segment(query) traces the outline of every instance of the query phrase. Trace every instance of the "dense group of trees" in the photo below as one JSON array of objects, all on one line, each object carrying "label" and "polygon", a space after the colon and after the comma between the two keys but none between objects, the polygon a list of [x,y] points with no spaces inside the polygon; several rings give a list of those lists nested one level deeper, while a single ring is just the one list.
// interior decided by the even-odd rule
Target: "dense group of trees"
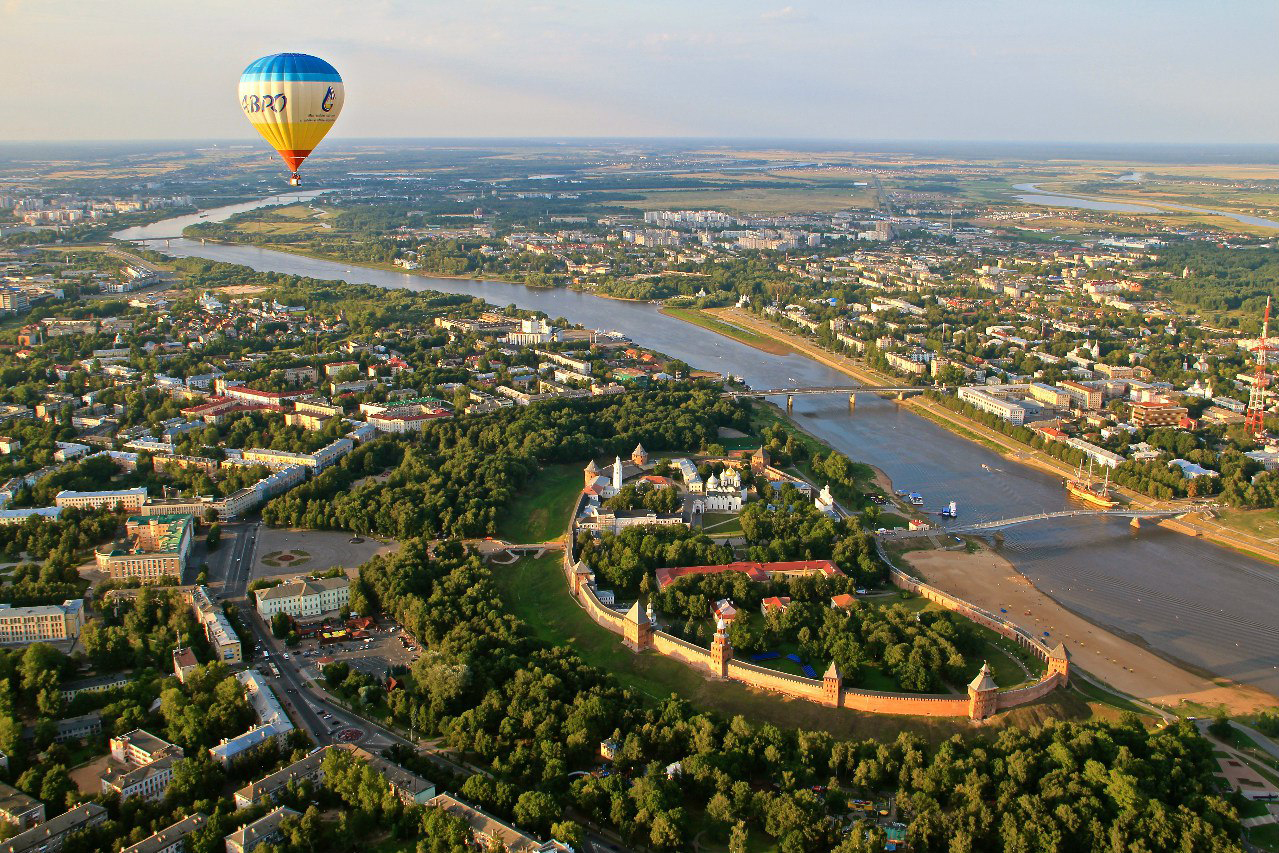
[{"label": "dense group of trees", "polygon": [[729,546],[717,544],[704,534],[682,525],[629,527],[616,534],[607,532],[597,539],[588,532],[580,533],[576,544],[579,558],[595,572],[600,586],[610,588],[622,595],[632,596],[653,589],[653,571],[664,567],[723,564],[733,561],[733,551]]},{"label": "dense group of trees", "polygon": [[[498,513],[543,464],[577,461],[600,455],[628,454],[638,442],[654,449],[702,447],[716,440],[718,426],[742,425],[746,416],[739,404],[707,390],[637,392],[613,398],[551,401],[529,407],[517,407],[464,419],[442,419],[428,423],[414,439],[386,448],[353,453],[315,479],[270,502],[262,515],[269,523],[343,529],[403,538],[420,535],[465,537],[493,534]],[[351,488],[359,477],[389,469],[390,477]]]},{"label": "dense group of trees", "polygon": [[[730,626],[729,639],[739,657],[795,645],[803,659],[820,670],[833,661],[849,686],[885,689],[881,674],[895,683],[895,690],[930,693],[963,688],[973,661],[983,647],[982,637],[971,623],[945,612],[914,613],[902,605],[880,606],[857,605],[849,609],[833,609],[829,602],[834,595],[854,593],[858,583],[851,577],[816,574],[755,583],[738,571],[681,578],[651,597],[655,607],[671,630],[689,640],[707,646],[714,622],[713,607],[716,601],[730,598],[739,613]],[[760,612],[763,599],[775,596],[789,597],[792,603],[784,611],[772,610],[765,616]]]},{"label": "dense group of trees", "polygon": [[80,642],[89,663],[98,670],[106,672],[132,668],[140,669],[150,667],[162,671],[171,667],[171,652],[175,647],[195,646],[198,651],[206,650],[203,630],[196,621],[191,609],[179,595],[173,591],[144,586],[138,589],[133,601],[110,604],[103,601],[95,618],[87,622],[82,633]]},{"label": "dense group of trees", "polygon": [[[787,730],[697,711],[680,698],[649,706],[608,676],[587,666],[569,649],[543,647],[502,605],[488,570],[454,543],[406,542],[400,553],[374,558],[361,571],[377,602],[426,646],[392,711],[397,719],[444,735],[449,744],[489,766],[495,778],[469,783],[463,790],[499,814],[520,815],[538,826],[551,801],[618,829],[627,839],[663,850],[687,849],[698,826],[723,839],[766,833],[786,851],[876,849],[865,825],[848,832],[828,816],[846,811],[849,796],[895,796],[911,847],[920,851],[1158,849],[1237,852],[1238,819],[1232,805],[1214,794],[1211,749],[1187,722],[1148,732],[1137,720],[1051,724],[1026,730],[1010,728],[989,737],[955,738],[934,749],[907,733],[890,742],[838,740],[827,733]],[[849,616],[870,631],[865,637],[849,625],[840,629],[866,652],[901,647],[904,659],[927,658],[963,641],[944,618],[913,626],[913,618],[891,608],[878,617]],[[566,779],[567,772],[591,765],[600,739],[612,736],[620,745],[612,776]],[[678,760],[683,775],[671,779],[660,769]]]},{"label": "dense group of trees", "polygon": [[671,486],[658,488],[643,484],[626,484],[618,493],[607,499],[604,503],[605,508],[617,511],[624,511],[644,509],[659,513],[674,513],[683,507],[683,499],[678,489]]}]

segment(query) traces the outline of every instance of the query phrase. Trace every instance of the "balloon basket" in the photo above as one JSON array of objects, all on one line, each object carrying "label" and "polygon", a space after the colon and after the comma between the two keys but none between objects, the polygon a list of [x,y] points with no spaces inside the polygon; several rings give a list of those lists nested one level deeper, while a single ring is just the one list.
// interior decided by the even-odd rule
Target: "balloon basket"
[{"label": "balloon basket", "polygon": [[297,173],[293,173],[289,180],[289,185],[295,187],[300,186],[301,182],[300,176]]}]

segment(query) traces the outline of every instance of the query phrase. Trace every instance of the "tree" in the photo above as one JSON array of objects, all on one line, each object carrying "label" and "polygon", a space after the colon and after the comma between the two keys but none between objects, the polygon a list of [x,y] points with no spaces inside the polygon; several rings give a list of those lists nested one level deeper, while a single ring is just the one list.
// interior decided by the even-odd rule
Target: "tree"
[{"label": "tree", "polygon": [[206,545],[209,551],[214,551],[220,546],[221,538],[221,525],[215,522],[209,528],[206,538]]},{"label": "tree", "polygon": [[272,616],[271,623],[272,635],[278,639],[282,639],[289,635],[293,628],[293,621],[289,615],[283,612],[278,612]]},{"label": "tree", "polygon": [[540,791],[526,791],[517,798],[514,809],[514,816],[518,824],[529,827],[539,832],[543,832],[548,829],[553,821],[562,811],[554,797],[547,793]]}]

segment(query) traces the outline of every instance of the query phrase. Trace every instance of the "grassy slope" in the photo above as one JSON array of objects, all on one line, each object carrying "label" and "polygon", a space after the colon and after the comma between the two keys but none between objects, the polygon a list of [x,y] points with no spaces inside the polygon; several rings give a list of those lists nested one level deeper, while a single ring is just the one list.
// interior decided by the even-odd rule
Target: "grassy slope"
[{"label": "grassy slope", "polygon": [[547,465],[531,483],[506,509],[498,521],[497,536],[513,543],[535,543],[556,540],[563,536],[568,513],[582,490],[584,464]]}]

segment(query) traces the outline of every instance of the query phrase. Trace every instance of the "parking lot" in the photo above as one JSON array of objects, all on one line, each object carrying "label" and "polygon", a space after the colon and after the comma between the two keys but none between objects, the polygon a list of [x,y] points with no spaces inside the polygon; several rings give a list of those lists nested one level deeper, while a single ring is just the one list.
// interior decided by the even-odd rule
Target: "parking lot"
[{"label": "parking lot", "polygon": [[[344,642],[321,644],[318,639],[307,639],[288,651],[289,656],[296,657],[306,676],[320,682],[322,662],[331,660],[345,662],[352,668],[381,680],[392,667],[410,666],[420,653],[420,649],[411,652],[398,625],[384,624],[366,631],[367,637]],[[410,643],[415,649],[417,643]]]}]

